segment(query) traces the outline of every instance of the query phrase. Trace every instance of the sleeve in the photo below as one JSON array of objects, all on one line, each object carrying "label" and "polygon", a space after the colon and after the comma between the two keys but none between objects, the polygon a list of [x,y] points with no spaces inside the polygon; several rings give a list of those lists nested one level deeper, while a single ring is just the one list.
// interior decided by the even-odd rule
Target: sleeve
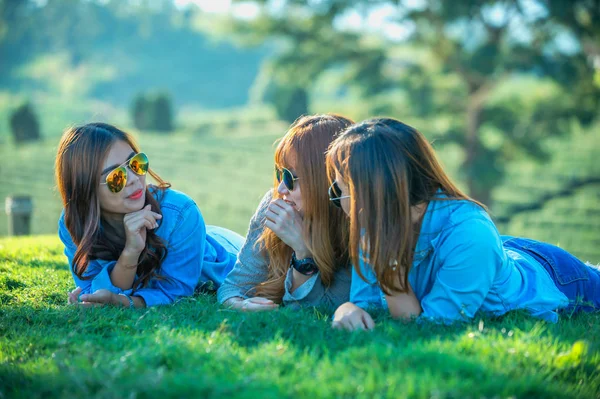
[{"label": "sleeve", "polygon": [[288,271],[285,282],[285,293],[283,299],[284,306],[312,307],[322,307],[330,309],[335,309],[349,300],[349,295],[351,279],[351,273],[349,269],[343,268],[336,272],[332,284],[328,287],[324,286],[320,278],[320,271],[312,276],[293,292],[290,292],[292,285],[293,271],[290,267]]},{"label": "sleeve", "polygon": [[376,280],[376,277],[372,268],[368,263],[364,262],[362,252],[359,255],[359,266],[362,274],[367,281],[363,280],[359,275],[355,268],[352,269],[352,273],[350,293],[350,302],[365,310],[372,308],[381,308],[385,307],[382,298],[384,298],[383,294]]},{"label": "sleeve", "polygon": [[239,253],[233,269],[229,272],[224,281],[219,288],[217,292],[217,298],[219,303],[223,303],[229,299],[235,297],[247,298],[253,296],[252,292],[257,284],[264,281],[268,278],[268,260],[261,252],[257,243],[258,239],[262,233],[263,229],[262,223],[264,219],[264,215],[272,198],[272,192],[270,189],[263,198],[251,220],[249,226],[246,240]]},{"label": "sleeve", "polygon": [[179,213],[177,222],[167,241],[168,252],[161,266],[159,278],[154,278],[148,287],[136,290],[133,295],[142,297],[148,307],[173,303],[178,298],[192,295],[200,279],[203,266],[204,253],[206,245],[206,226],[198,206],[191,200],[188,205]]},{"label": "sleeve", "polygon": [[71,236],[66,227],[64,220],[64,210],[59,220],[58,227],[58,234],[65,247],[64,252],[68,260],[70,270],[76,285],[82,289],[82,294],[89,294],[94,292],[99,289],[104,288],[116,293],[125,293],[121,289],[112,285],[110,278],[110,273],[117,261],[93,260],[89,261],[87,268],[83,275],[87,279],[82,279],[77,276],[73,268],[73,258],[77,248],[73,241]]},{"label": "sleeve", "polygon": [[491,221],[482,219],[473,219],[462,223],[452,228],[447,237],[440,241],[437,251],[438,262],[442,263],[435,277],[431,290],[422,298],[421,303],[423,311],[421,318],[447,322],[458,320],[467,320],[474,317],[475,313],[480,309],[491,288],[498,269],[502,265],[503,257],[502,244],[498,233]]}]

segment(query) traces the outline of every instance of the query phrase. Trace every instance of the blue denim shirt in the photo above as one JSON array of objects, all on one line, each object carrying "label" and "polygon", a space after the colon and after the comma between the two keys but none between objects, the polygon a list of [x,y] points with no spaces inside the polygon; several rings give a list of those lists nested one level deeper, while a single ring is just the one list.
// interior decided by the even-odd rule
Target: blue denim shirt
[{"label": "blue denim shirt", "polygon": [[[153,306],[173,303],[178,298],[192,295],[200,283],[211,281],[218,287],[235,263],[237,251],[241,245],[227,245],[227,239],[223,241],[224,234],[218,234],[219,228],[215,229],[216,234],[211,234],[211,226],[206,226],[200,210],[192,199],[184,193],[168,188],[163,195],[154,194],[160,201],[160,206],[163,218],[158,221],[157,235],[166,243],[168,252],[162,263],[159,274],[168,279],[153,279],[147,287],[137,289],[133,294],[144,299],[147,306]],[[65,252],[76,285],[82,288],[82,293],[92,293],[99,289],[107,289],[115,293],[132,294],[132,289],[123,290],[113,285],[110,278],[110,274],[116,264],[116,260],[91,260],[84,275],[90,279],[79,279],[73,271],[72,262],[76,247],[65,225],[63,211],[58,224],[59,236],[65,246]]]},{"label": "blue denim shirt", "polygon": [[[470,201],[446,199],[445,195],[439,192],[436,200],[430,201],[424,216],[408,280],[420,303],[423,311],[420,318],[446,322],[471,319],[479,311],[494,315],[501,315],[513,309],[525,309],[535,316],[553,322],[558,320],[557,309],[568,306],[568,299],[558,289],[544,267],[526,253],[513,249],[504,248],[502,240],[494,224],[485,210]],[[361,261],[360,268],[367,281],[363,281],[354,269],[349,300],[364,309],[375,307],[387,309],[385,295],[376,281],[375,275],[370,265]]]}]

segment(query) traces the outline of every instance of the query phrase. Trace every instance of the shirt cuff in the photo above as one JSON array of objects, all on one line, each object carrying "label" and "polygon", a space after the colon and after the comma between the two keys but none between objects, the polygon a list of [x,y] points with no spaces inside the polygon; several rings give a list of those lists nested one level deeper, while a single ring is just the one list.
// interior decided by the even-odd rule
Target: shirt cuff
[{"label": "shirt cuff", "polygon": [[161,295],[158,291],[158,289],[146,289],[137,290],[134,295],[140,297],[145,301],[146,307],[150,307],[164,305],[168,305],[174,303],[174,299],[169,297],[165,295]]},{"label": "shirt cuff", "polygon": [[293,293],[291,292],[293,280],[293,270],[290,266],[287,273],[284,285],[285,289],[285,293],[282,299],[284,303],[291,302],[297,302],[302,300],[307,297],[314,287],[316,283],[320,276],[320,272],[318,272],[310,277],[310,278],[297,288]]},{"label": "shirt cuff", "polygon": [[221,304],[225,303],[228,300],[232,298],[237,297],[245,299],[249,298],[249,296],[242,294],[236,286],[228,284],[222,284],[217,291],[217,301]]},{"label": "shirt cuff", "polygon": [[100,289],[106,289],[112,292],[117,294],[122,293],[127,295],[131,295],[133,289],[124,290],[120,288],[113,285],[110,278],[110,274],[116,265],[116,261],[112,261],[106,266],[96,275],[92,281],[91,288],[91,293],[93,293]]}]

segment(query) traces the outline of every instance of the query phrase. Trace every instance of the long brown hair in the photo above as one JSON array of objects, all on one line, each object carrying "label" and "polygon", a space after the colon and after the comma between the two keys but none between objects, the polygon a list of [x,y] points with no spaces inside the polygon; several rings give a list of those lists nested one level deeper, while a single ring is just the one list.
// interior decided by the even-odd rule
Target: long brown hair
[{"label": "long brown hair", "polygon": [[459,190],[444,171],[431,146],[422,134],[415,129],[397,120],[386,118],[374,118],[349,127],[333,144],[327,154],[327,168],[330,176],[340,175],[349,190],[350,200],[350,256],[360,277],[364,279],[359,267],[359,250],[363,250],[363,260],[372,266],[383,291],[389,295],[393,292],[408,292],[408,273],[411,269],[420,223],[414,225],[411,219],[411,207],[437,199],[436,194],[439,188],[450,199],[469,200],[481,205]]},{"label": "long brown hair", "polygon": [[[325,114],[323,115],[302,116],[294,122],[277,146],[275,153],[275,166],[290,168],[292,158],[296,172],[301,179],[301,191],[304,213],[304,239],[320,271],[320,277],[324,285],[328,286],[332,283],[336,270],[348,264],[348,242],[347,221],[342,210],[332,205],[328,199],[328,178],[325,165],[325,152],[335,137],[354,122],[339,115]],[[257,241],[269,260],[269,271],[267,280],[257,285],[256,294],[280,303],[284,293],[284,280],[289,267],[292,251],[271,229],[265,229]],[[275,180],[274,199],[279,197],[277,189],[279,183]]]},{"label": "long brown hair", "polygon": [[[109,260],[117,260],[124,249],[125,238],[111,228],[108,223],[101,223],[102,215],[97,191],[100,186],[100,174],[103,162],[114,142],[123,141],[130,145],[135,152],[140,152],[139,147],[130,135],[111,125],[103,123],[91,123],[82,126],[69,128],[63,134],[58,149],[55,166],[55,179],[63,202],[65,224],[77,248],[72,263],[73,270],[79,278],[85,279],[84,274],[90,260],[98,259]],[[138,282],[134,288],[145,287],[152,278],[156,277],[161,264],[167,253],[167,248],[154,230],[147,230],[146,245],[140,256],[137,270]],[[152,193],[162,195],[163,191],[171,186],[150,169],[149,174],[156,180],[157,186],[147,185],[144,206],[150,204],[153,212],[161,213],[159,203]]]}]

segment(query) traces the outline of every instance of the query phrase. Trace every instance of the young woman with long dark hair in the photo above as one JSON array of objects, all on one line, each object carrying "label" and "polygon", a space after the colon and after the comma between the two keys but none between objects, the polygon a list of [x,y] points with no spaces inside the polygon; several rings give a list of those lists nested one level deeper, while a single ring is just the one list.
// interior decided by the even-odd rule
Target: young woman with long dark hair
[{"label": "young woman with long dark hair", "polygon": [[[113,305],[140,307],[169,304],[182,297],[192,295],[198,287],[206,283],[218,287],[233,266],[244,239],[234,232],[216,226],[206,226],[199,209],[190,197],[173,189],[149,168],[149,159],[138,147],[130,135],[111,125],[102,123],[92,123],[68,129],[63,135],[59,145],[55,169],[56,180],[64,208],[59,221],[59,232],[77,288],[69,294],[69,302],[86,306]],[[156,185],[146,183],[147,173],[155,179]]]},{"label": "young woman with long dark hair", "polygon": [[350,300],[336,310],[333,325],[351,330],[373,328],[373,321],[367,310],[371,307],[387,309],[393,317],[409,318],[414,316],[445,322],[471,319],[479,311],[498,316],[515,309],[524,309],[533,315],[549,321],[557,321],[560,308],[575,311],[600,309],[600,271],[558,247],[530,239],[500,236],[485,207],[460,191],[443,170],[432,148],[423,135],[413,128],[394,119],[373,119],[352,126],[336,139],[327,155],[327,167],[335,179],[330,188],[330,200],[344,209],[350,220],[349,248],[354,267]]}]

